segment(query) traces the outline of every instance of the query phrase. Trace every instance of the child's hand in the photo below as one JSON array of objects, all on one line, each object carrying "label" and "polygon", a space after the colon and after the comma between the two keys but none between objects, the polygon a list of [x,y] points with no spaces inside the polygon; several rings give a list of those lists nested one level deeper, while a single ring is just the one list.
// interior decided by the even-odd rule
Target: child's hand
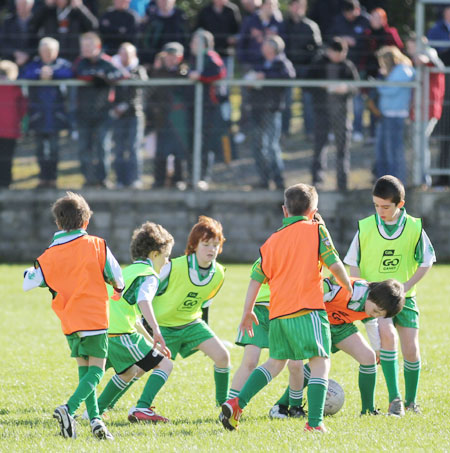
[{"label": "child's hand", "polygon": [[259,322],[253,310],[249,313],[244,315],[239,326],[239,332],[243,334],[248,333],[248,334],[251,338],[254,337],[253,326],[253,322],[255,325],[259,325]]},{"label": "child's hand", "polygon": [[114,288],[114,292],[111,298],[111,299],[115,301],[119,301],[121,299],[122,295],[123,289],[117,290],[119,289]]},{"label": "child's hand", "polygon": [[167,347],[166,345],[163,337],[159,331],[154,330],[153,332],[154,348],[155,348],[165,356],[170,359],[171,357],[171,351]]}]

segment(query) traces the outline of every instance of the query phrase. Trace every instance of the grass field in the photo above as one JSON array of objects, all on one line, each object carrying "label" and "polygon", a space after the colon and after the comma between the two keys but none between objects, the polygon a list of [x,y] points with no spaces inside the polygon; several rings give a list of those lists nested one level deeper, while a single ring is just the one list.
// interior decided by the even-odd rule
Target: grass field
[{"label": "grass field", "polygon": [[[185,360],[177,360],[171,377],[155,400],[156,411],[172,420],[168,425],[130,425],[127,420],[128,409],[135,404],[144,382],[137,383],[109,414],[108,427],[115,437],[114,443],[101,443],[92,438],[87,422],[80,422],[77,440],[67,440],[57,436],[58,428],[51,415],[56,406],[65,402],[75,388],[77,371],[75,361],[69,358],[69,351],[56,317],[50,308],[50,295],[46,289],[23,293],[21,287],[23,266],[0,265],[0,285],[2,292],[0,327],[1,362],[0,369],[0,451],[136,452],[155,451],[168,452],[177,451],[340,451],[450,451],[449,333],[450,305],[447,299],[450,292],[450,265],[435,266],[420,284],[418,297],[421,315],[422,372],[419,393],[419,402],[423,411],[422,416],[409,413],[402,419],[383,417],[359,417],[360,405],[357,383],[358,365],[341,352],[333,356],[330,376],[342,385],[346,393],[345,405],[339,413],[326,419],[328,434],[323,436],[303,432],[304,420],[269,420],[268,411],[287,384],[287,371],[283,373],[251,401],[245,412],[238,432],[225,432],[217,419],[219,411],[215,406],[212,362],[200,353]],[[240,317],[249,274],[249,265],[228,265],[225,283],[210,312],[210,324],[219,337],[232,343]],[[377,404],[384,412],[387,408],[387,394],[380,370],[377,386]],[[232,363],[235,371],[241,360],[242,348],[231,347]],[[100,384],[101,389],[113,373],[110,369]]]}]

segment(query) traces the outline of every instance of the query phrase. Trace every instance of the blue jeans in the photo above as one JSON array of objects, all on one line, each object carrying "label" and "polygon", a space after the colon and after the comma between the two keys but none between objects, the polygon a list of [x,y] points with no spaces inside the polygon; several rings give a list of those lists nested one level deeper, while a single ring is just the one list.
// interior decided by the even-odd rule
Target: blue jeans
[{"label": "blue jeans", "polygon": [[81,165],[81,171],[86,180],[86,184],[91,185],[103,184],[109,171],[109,161],[111,145],[111,120],[109,116],[105,116],[105,114],[99,113],[99,118],[78,118],[79,140],[78,138],[79,157]]},{"label": "blue jeans", "polygon": [[115,157],[114,163],[114,167],[117,177],[117,182],[125,186],[129,186],[134,182],[139,180],[141,175],[142,162],[140,157],[139,148],[143,138],[144,130],[144,121],[143,117],[129,116],[116,119],[113,123],[113,138],[114,144],[113,153]]},{"label": "blue jeans", "polygon": [[405,118],[391,117],[382,116],[377,124],[375,149],[376,153],[375,172],[377,178],[386,175],[392,175],[398,178],[406,185],[406,164],[404,152],[404,134]]},{"label": "blue jeans", "polygon": [[283,161],[281,155],[280,140],[282,124],[282,115],[280,111],[255,111],[252,116],[253,125],[252,130],[253,137],[252,144],[252,150],[257,170],[263,187],[268,187],[271,179],[275,182],[277,188],[284,188],[284,179],[283,175],[284,167]]},{"label": "blue jeans", "polygon": [[353,132],[356,133],[363,133],[363,120],[364,104],[364,100],[361,94],[359,93],[354,96],[353,101],[353,109],[354,115],[353,128]]}]

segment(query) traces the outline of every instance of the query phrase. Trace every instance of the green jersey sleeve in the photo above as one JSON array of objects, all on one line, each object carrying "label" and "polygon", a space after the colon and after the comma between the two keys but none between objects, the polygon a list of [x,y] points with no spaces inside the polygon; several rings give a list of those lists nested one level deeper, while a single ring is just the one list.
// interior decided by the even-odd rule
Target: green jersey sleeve
[{"label": "green jersey sleeve", "polygon": [[319,225],[319,239],[320,237],[319,251],[322,262],[329,268],[333,264],[339,261],[339,254],[335,248],[330,235],[328,231],[324,225]]}]

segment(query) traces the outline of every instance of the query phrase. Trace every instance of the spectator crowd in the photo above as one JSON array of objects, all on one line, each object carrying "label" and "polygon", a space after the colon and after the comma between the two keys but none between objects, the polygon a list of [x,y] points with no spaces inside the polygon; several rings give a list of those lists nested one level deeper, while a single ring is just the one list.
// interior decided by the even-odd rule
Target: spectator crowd
[{"label": "spectator crowd", "polygon": [[[259,188],[285,188],[281,138],[290,134],[294,89],[260,85],[241,87],[239,133],[231,134],[229,88],[213,82],[239,76],[248,80],[285,79],[333,80],[339,82],[324,88],[308,88],[301,90],[304,137],[311,140],[313,149],[312,180],[319,189],[326,179],[328,145],[333,141],[337,151],[337,190],[347,191],[350,168],[350,147],[352,142],[374,144],[374,178],[390,173],[407,183],[404,137],[406,119],[411,117],[414,101],[411,88],[389,86],[358,90],[345,82],[359,80],[414,81],[417,72],[427,66],[441,68],[450,64],[450,47],[433,49],[424,41],[421,49],[416,49],[414,35],[405,36],[389,24],[386,1],[338,0],[290,0],[283,14],[277,0],[211,0],[191,21],[174,0],[111,0],[107,10],[99,11],[99,2],[92,0],[7,0],[0,3],[0,79],[22,79],[43,81],[24,90],[12,85],[0,85],[0,187],[8,187],[12,181],[11,171],[15,147],[25,126],[33,136],[40,171],[38,188],[55,188],[57,182],[61,131],[68,130],[77,144],[80,167],[87,187],[110,187],[110,163],[111,159],[117,187],[142,188],[142,165],[141,148],[146,131],[154,131],[157,137],[153,168],[155,188],[173,186],[184,189],[191,179],[192,160],[194,85],[143,86],[138,84],[152,78],[184,79],[203,84],[202,188],[206,188],[215,159],[227,162],[233,157],[235,144],[246,140],[254,158]],[[424,130],[429,137],[435,127],[448,138],[440,144],[439,166],[450,169],[450,110],[444,75],[436,72],[430,79],[428,104],[430,108],[424,119]],[[442,16],[428,32],[429,39],[450,41],[450,7],[443,6]],[[449,176],[442,175],[433,182],[424,173],[423,184],[449,185]],[[87,86],[66,88],[63,79],[78,79],[88,82]],[[204,53],[202,69],[196,66],[196,58],[200,50]],[[132,84],[116,84],[121,80],[137,81]],[[370,119],[367,129],[362,126],[365,117]],[[43,83],[52,80],[62,81],[59,85]]]}]

